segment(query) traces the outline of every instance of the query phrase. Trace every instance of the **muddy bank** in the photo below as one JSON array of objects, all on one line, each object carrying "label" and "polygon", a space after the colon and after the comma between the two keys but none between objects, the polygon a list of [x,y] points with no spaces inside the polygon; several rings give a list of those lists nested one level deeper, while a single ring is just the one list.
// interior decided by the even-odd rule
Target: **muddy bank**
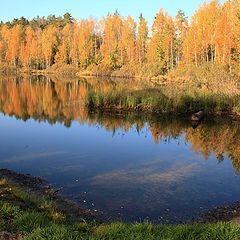
[{"label": "muddy bank", "polygon": [[198,219],[197,222],[200,223],[211,223],[226,222],[230,222],[239,224],[240,222],[240,202],[238,201],[228,205],[222,206],[214,206],[214,208],[204,212],[201,215]]},{"label": "muddy bank", "polygon": [[[78,219],[84,219],[90,222],[94,220],[95,222],[102,223],[102,221],[93,213],[88,210],[83,209],[80,205],[71,201],[62,198],[59,193],[61,189],[52,189],[45,180],[39,178],[17,173],[13,171],[5,169],[0,169],[0,179],[6,179],[12,186],[17,188],[31,195],[38,196],[41,198],[50,199],[48,200],[56,202],[57,210],[63,214],[72,222],[80,221]],[[239,201],[223,206],[216,206],[212,209],[202,211],[198,216],[194,218],[192,223],[206,224],[207,223],[230,222],[240,224],[240,202]],[[4,194],[1,193],[0,200],[4,200]],[[1,188],[0,192],[2,192]]]},{"label": "muddy bank", "polygon": [[[8,183],[10,183],[12,187],[15,187],[28,194],[39,197],[39,199],[46,199],[55,203],[58,211],[62,213],[68,219],[72,222],[79,221],[79,219],[84,219],[84,221],[92,221],[92,220],[100,222],[95,214],[89,211],[84,209],[78,204],[63,198],[60,196],[59,191],[62,189],[53,189],[49,186],[47,182],[42,179],[22,174],[19,174],[13,171],[5,169],[0,169],[0,179],[6,179]],[[0,200],[5,200],[4,196],[1,195]]]}]

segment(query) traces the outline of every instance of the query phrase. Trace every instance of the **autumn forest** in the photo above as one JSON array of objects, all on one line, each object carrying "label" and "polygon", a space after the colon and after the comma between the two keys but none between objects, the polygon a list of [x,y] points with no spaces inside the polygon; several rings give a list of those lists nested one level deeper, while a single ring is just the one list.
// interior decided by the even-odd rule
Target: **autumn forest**
[{"label": "autumn forest", "polygon": [[97,71],[112,71],[116,70],[129,71],[131,75],[154,76],[162,75],[181,65],[193,65],[198,66],[204,63],[220,64],[228,67],[229,71],[239,66],[240,42],[240,0],[225,1],[223,5],[217,0],[213,0],[202,5],[189,20],[181,9],[175,17],[170,16],[161,8],[157,14],[150,30],[146,20],[141,13],[137,23],[130,15],[125,18],[120,15],[117,10],[114,14],[109,14],[98,21],[92,18],[79,20],[73,19],[71,14],[67,13],[62,17],[51,15],[46,18],[37,17],[30,21],[23,17],[6,23],[1,22],[0,29],[0,62],[4,64],[35,69],[46,69],[53,65],[58,66],[70,65],[82,70]]}]

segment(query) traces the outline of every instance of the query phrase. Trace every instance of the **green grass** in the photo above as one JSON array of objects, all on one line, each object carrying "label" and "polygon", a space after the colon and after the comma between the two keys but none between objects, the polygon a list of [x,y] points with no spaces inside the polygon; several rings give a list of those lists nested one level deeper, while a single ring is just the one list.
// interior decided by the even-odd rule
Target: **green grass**
[{"label": "green grass", "polygon": [[240,227],[236,225],[220,223],[213,225],[200,225],[196,224],[192,225],[181,225],[177,226],[169,225],[161,225],[155,226],[148,223],[139,223],[131,224],[115,223],[93,227],[87,232],[78,229],[77,227],[68,225],[51,223],[47,224],[41,222],[38,227],[32,228],[30,227],[22,231],[23,239],[86,239],[90,239],[113,240],[117,239],[122,240],[139,239],[150,239],[154,240],[158,239],[185,240],[208,240],[206,239],[230,240],[239,239],[240,235]]},{"label": "green grass", "polygon": [[[7,200],[0,200],[0,231],[7,231],[18,235],[21,239],[30,240],[37,240],[46,239],[50,240],[67,239],[71,240],[84,239],[95,240],[93,239],[110,240],[124,240],[124,239],[128,240],[132,239],[137,240],[145,240],[150,239],[155,240],[159,239],[174,240],[210,240],[214,239],[223,240],[228,240],[240,239],[240,226],[236,224],[230,223],[204,224],[166,225],[154,225],[149,222],[128,224],[120,222],[101,224],[97,224],[95,221],[91,222],[83,221],[83,219],[79,219],[79,222],[70,222],[62,216],[61,218],[54,218],[51,214],[55,211],[54,207],[51,212],[45,208],[40,208],[41,202],[34,197],[32,198],[31,203],[35,203],[30,207],[29,203],[30,194],[27,199],[24,192],[11,186],[11,185],[4,180],[0,182],[1,194],[5,196]],[[54,213],[60,216],[60,213]]]},{"label": "green grass", "polygon": [[114,109],[135,110],[148,112],[165,113],[170,113],[179,114],[190,113],[202,110],[207,114],[234,114],[238,115],[240,112],[240,96],[231,96],[223,94],[219,94],[208,92],[200,92],[202,93],[195,92],[191,93],[185,92],[178,93],[173,96],[156,89],[148,89],[148,90],[128,92],[123,93],[118,91],[114,92],[109,92],[106,94],[99,92],[89,91],[87,98],[86,105],[91,108],[93,107],[101,109]]}]

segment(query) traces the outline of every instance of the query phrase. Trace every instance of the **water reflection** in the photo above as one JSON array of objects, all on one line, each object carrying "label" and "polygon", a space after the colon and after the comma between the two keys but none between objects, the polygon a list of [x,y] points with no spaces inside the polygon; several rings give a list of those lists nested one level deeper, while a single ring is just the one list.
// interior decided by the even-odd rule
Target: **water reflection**
[{"label": "water reflection", "polygon": [[[162,119],[158,122],[157,117],[141,116],[132,113],[128,114],[109,113],[104,115],[102,112],[89,112],[85,107],[85,101],[88,91],[96,89],[106,92],[116,88],[116,84],[108,81],[103,81],[100,83],[96,80],[90,83],[85,80],[60,81],[56,79],[53,81],[48,78],[42,76],[22,77],[2,77],[0,79],[0,111],[5,114],[19,118],[25,121],[31,118],[40,121],[46,121],[50,124],[54,124],[57,122],[64,123],[65,127],[70,127],[72,121],[77,121],[82,124],[86,122],[90,125],[98,125],[113,133],[113,137],[117,129],[122,129],[127,133],[132,126],[135,126],[139,134],[144,134],[141,130],[143,129],[147,120],[149,129],[156,144],[160,141],[168,141],[173,138],[174,139],[185,136],[185,142],[191,142],[191,148],[195,153],[203,155],[207,160],[212,152],[220,162],[224,159],[223,153],[232,160],[234,168],[239,171],[240,148],[239,125],[228,122],[208,122],[195,129],[190,126],[190,122],[186,121],[179,121],[175,119]],[[134,85],[136,89],[136,83]]]},{"label": "water reflection", "polygon": [[[128,87],[138,90],[146,87],[140,82],[118,83],[111,81],[103,81],[82,79],[65,81],[38,76],[33,77],[0,77],[0,111],[7,116],[14,116],[27,122],[23,123],[13,123],[14,119],[1,117],[2,144],[0,162],[0,167],[6,167],[25,173],[29,172],[35,175],[41,175],[57,186],[64,186],[64,195],[84,203],[89,208],[102,209],[105,214],[114,218],[121,217],[128,220],[136,220],[148,217],[160,220],[167,217],[166,209],[170,208],[178,216],[187,218],[195,214],[202,205],[209,207],[215,204],[221,204],[225,201],[239,200],[238,179],[233,174],[239,172],[240,166],[240,128],[238,123],[227,121],[206,121],[194,129],[188,120],[134,113],[108,112],[92,112],[85,108],[85,100],[90,90],[106,92],[119,88],[124,89]],[[176,221],[174,214],[171,221]],[[41,123],[38,127],[35,122]]]}]

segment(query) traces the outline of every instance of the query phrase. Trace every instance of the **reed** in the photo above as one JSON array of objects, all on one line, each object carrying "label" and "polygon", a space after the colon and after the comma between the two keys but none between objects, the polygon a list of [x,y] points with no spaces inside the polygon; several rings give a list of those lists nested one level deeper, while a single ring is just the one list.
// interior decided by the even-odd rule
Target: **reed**
[{"label": "reed", "polygon": [[129,110],[149,112],[160,113],[183,114],[190,113],[202,110],[207,114],[228,115],[240,115],[240,95],[236,95],[232,96],[225,94],[221,93],[213,93],[208,91],[202,92],[183,92],[172,95],[166,92],[165,94],[162,90],[151,89],[141,91],[123,92],[115,92],[111,91],[107,93],[104,93],[96,91],[90,91],[87,96],[86,104],[89,108],[93,108],[93,107],[104,110],[105,109],[114,109]]}]

